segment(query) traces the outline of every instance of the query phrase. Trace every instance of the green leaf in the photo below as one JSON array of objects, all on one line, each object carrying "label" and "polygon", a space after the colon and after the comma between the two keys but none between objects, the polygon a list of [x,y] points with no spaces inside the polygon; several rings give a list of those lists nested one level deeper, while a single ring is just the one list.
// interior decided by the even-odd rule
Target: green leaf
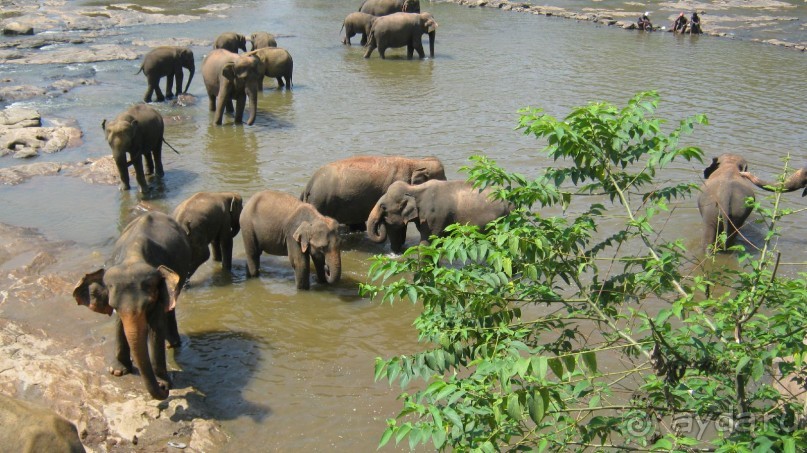
[{"label": "green leaf", "polygon": [[593,373],[597,373],[597,362],[595,353],[591,351],[588,351],[581,354],[581,356],[586,367]]},{"label": "green leaf", "polygon": [[507,396],[507,404],[506,411],[509,416],[516,421],[520,421],[522,418],[522,408],[519,402],[519,398],[517,394],[514,393]]},{"label": "green leaf", "polygon": [[387,427],[387,428],[384,432],[380,440],[378,445],[378,449],[380,449],[386,445],[388,443],[394,432],[396,427],[392,425]]},{"label": "green leaf", "polygon": [[553,357],[548,359],[548,364],[550,368],[553,372],[559,379],[563,379],[563,366],[561,362],[558,358]]},{"label": "green leaf", "polygon": [[535,391],[528,399],[529,406],[528,409],[530,417],[535,424],[540,424],[543,419],[545,414],[545,410],[544,399],[540,392],[541,391]]}]

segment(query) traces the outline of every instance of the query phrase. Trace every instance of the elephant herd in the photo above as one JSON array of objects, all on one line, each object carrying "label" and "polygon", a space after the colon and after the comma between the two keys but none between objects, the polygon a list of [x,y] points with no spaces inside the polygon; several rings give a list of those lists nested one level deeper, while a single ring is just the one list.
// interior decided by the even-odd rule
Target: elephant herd
[{"label": "elephant herd", "polygon": [[172,384],[166,368],[165,345],[176,348],[180,343],[175,312],[176,302],[185,284],[197,269],[212,256],[226,270],[231,270],[233,239],[240,232],[243,240],[248,277],[258,277],[261,253],[289,257],[298,289],[309,289],[311,262],[319,284],[336,284],[341,276],[340,223],[354,230],[365,230],[372,241],[381,243],[389,239],[393,251],[402,252],[408,224],[415,223],[423,244],[433,235],[441,235],[447,226],[457,222],[482,226],[510,212],[507,203],[489,198],[490,190],[478,191],[465,181],[447,181],[442,163],[435,157],[415,158],[376,156],[357,156],[326,164],[314,173],[300,197],[269,189],[254,194],[246,202],[235,192],[199,192],[180,203],[171,215],[153,211],[135,218],[122,232],[105,267],[85,275],[74,288],[73,295],[77,303],[101,314],[115,315],[116,334],[115,357],[108,371],[117,376],[129,373],[137,366],[150,396],[165,400]]},{"label": "elephant herd", "polygon": [[377,47],[380,56],[384,60],[386,49],[393,48],[407,47],[407,58],[412,59],[416,50],[420,59],[425,57],[422,41],[422,35],[429,35],[430,57],[434,59],[434,48],[436,32],[438,25],[432,14],[420,10],[419,0],[364,0],[358,11],[350,14],[344,19],[342,27],[345,31],[345,36],[342,40],[343,44],[351,45],[350,39],[357,34],[362,33],[361,44],[366,47],[365,58],[369,58]]}]

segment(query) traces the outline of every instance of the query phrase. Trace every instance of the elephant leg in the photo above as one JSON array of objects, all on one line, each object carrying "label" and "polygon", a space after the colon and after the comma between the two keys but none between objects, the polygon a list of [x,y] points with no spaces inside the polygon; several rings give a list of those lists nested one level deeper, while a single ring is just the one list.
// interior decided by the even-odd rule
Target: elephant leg
[{"label": "elephant leg", "polygon": [[162,312],[152,313],[149,317],[148,346],[151,365],[159,386],[166,390],[171,389],[171,381],[167,371],[166,359],[165,328],[166,320]]},{"label": "elephant leg", "polygon": [[149,80],[146,92],[143,99],[145,103],[151,103],[152,101],[152,95],[154,91],[154,87]]},{"label": "elephant leg", "polygon": [[145,152],[144,154],[143,152],[143,157],[145,160],[145,174],[148,175],[152,175],[154,172],[154,161],[152,155],[153,154],[149,152]]},{"label": "elephant leg", "polygon": [[[168,74],[166,77],[166,94],[165,92],[166,99],[171,99],[174,97],[173,94],[174,74]],[[181,87],[181,84],[178,86]]]},{"label": "elephant leg", "polygon": [[115,313],[115,329],[116,333],[115,344],[115,357],[108,370],[111,375],[120,376],[131,372],[133,367],[130,352],[129,344],[126,338],[122,323],[119,316]]},{"label": "elephant leg", "polygon": [[236,124],[241,124],[243,121],[243,116],[246,105],[246,97],[245,93],[243,94],[238,94],[236,97],[236,104],[234,116]]},{"label": "elephant leg", "polygon": [[371,39],[368,43],[367,45],[367,49],[364,55],[364,58],[369,58],[374,50],[376,49],[376,41],[375,39]]},{"label": "elephant leg", "polygon": [[[154,166],[157,175],[161,177],[164,176],[164,170],[163,165],[161,160],[162,152],[162,139],[156,143],[154,150],[152,151]],[[146,153],[147,156],[149,153]]]},{"label": "elephant leg", "polygon": [[154,77],[149,79],[149,84],[154,90],[156,94],[156,98],[157,102],[162,102],[166,99],[165,98],[159,86],[160,77]]},{"label": "elephant leg", "polygon": [[226,88],[222,85],[221,89],[218,94],[216,98],[216,103],[215,110],[214,121],[216,125],[221,125],[224,112],[226,105],[231,102],[227,93]]},{"label": "elephant leg", "polygon": [[276,79],[278,83],[278,89],[280,89],[285,86],[282,76],[277,76]]},{"label": "elephant leg", "polygon": [[387,236],[390,242],[391,250],[395,253],[401,253],[403,250],[403,246],[405,242],[406,232],[406,228],[391,228],[387,224]]},{"label": "elephant leg", "polygon": [[129,176],[128,167],[126,160],[126,152],[122,152],[118,154],[113,154],[114,159],[118,170],[121,182],[119,186],[120,190],[129,190],[130,188]]},{"label": "elephant leg", "polygon": [[425,54],[421,39],[419,36],[415,41],[414,44],[414,48],[417,52],[419,56],[420,60],[425,58]]},{"label": "elephant leg", "polygon": [[309,257],[307,254],[299,253],[288,254],[292,266],[295,272],[295,278],[297,289],[302,289],[306,290],[310,289],[310,272]]},{"label": "elephant leg", "polygon": [[244,232],[242,234],[246,256],[247,264],[247,277],[254,277],[258,276],[261,251],[257,242],[257,238],[255,238],[253,234],[248,234]]},{"label": "elephant leg", "polygon": [[325,259],[320,260],[312,257],[311,260],[314,266],[318,283],[323,284],[327,284],[327,279],[325,271]]},{"label": "elephant leg", "polygon": [[218,241],[219,245],[220,256],[220,260],[222,263],[222,268],[229,271],[232,267],[232,256],[233,240],[231,234],[224,234],[222,238]]},{"label": "elephant leg", "polygon": [[209,99],[209,111],[211,111],[215,112],[217,103],[216,102],[216,96],[212,95],[208,95]]},{"label": "elephant leg", "polygon": [[414,52],[414,48],[412,44],[408,44],[410,45],[407,45],[407,59],[411,60],[412,59],[413,59]]},{"label": "elephant leg", "polygon": [[221,242],[220,238],[216,238],[211,241],[209,249],[212,255],[213,260],[217,262],[222,262],[221,246]]},{"label": "elephant leg", "polygon": [[379,45],[378,49],[379,55],[380,55],[382,59],[385,59],[385,55],[386,47],[380,47]]},{"label": "elephant leg", "polygon": [[140,192],[142,193],[145,192],[148,186],[145,176],[143,165],[143,159],[142,155],[138,155],[135,159],[135,157],[132,158],[132,165],[135,169],[136,179],[138,183]]},{"label": "elephant leg", "polygon": [[161,344],[165,348],[165,342],[166,340],[170,348],[175,348],[181,346],[181,340],[178,329],[175,310],[171,310],[165,313],[165,321],[164,340]]},{"label": "elephant leg", "polygon": [[364,46],[367,44],[367,33],[362,33],[362,37],[360,43],[363,47]]}]

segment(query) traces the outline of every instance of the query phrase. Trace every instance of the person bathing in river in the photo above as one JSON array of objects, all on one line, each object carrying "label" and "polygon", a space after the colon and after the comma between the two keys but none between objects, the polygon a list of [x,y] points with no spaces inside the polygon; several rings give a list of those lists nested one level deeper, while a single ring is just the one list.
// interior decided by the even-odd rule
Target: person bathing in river
[{"label": "person bathing in river", "polygon": [[640,17],[637,22],[637,26],[639,30],[653,31],[652,30],[652,25],[650,21],[648,16],[650,12],[645,12],[643,16],[640,16]]},{"label": "person bathing in river", "polygon": [[698,34],[702,33],[702,30],[700,24],[700,19],[697,13],[697,11],[693,11],[690,21],[690,31],[689,29],[690,34]]},{"label": "person bathing in river", "polygon": [[683,33],[686,31],[687,19],[682,11],[672,24],[672,28],[674,33]]}]

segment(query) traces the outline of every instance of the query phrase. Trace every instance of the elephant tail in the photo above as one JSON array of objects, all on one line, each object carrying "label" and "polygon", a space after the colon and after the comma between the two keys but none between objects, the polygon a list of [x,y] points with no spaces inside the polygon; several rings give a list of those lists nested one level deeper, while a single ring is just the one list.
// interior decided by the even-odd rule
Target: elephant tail
[{"label": "elephant tail", "polygon": [[179,151],[178,151],[163,138],[162,141],[172,150],[177,154],[179,155],[180,154]]},{"label": "elephant tail", "polygon": [[137,75],[141,73],[142,72],[144,72],[144,65],[141,65],[139,71],[134,74]]}]

